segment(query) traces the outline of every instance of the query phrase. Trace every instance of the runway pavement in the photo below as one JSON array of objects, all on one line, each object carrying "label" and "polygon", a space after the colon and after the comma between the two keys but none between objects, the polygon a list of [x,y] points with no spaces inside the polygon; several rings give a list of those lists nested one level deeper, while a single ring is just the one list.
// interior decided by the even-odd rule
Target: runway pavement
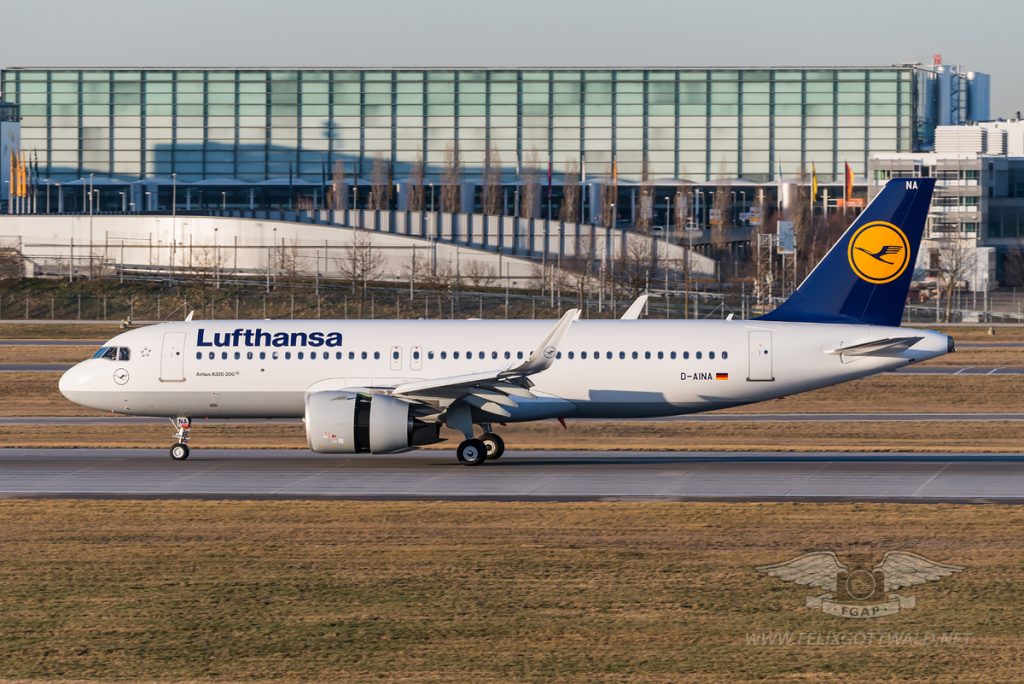
[{"label": "runway pavement", "polygon": [[897,373],[906,374],[949,375],[1024,375],[1024,367],[994,367],[988,366],[968,367],[928,366],[913,365],[898,369]]},{"label": "runway pavement", "polygon": [[304,451],[199,450],[186,462],[173,462],[163,450],[37,449],[0,449],[0,497],[145,497],[536,500],[856,500],[926,502],[1024,502],[1024,454],[862,454],[662,452],[511,452],[500,460],[477,467],[459,466],[450,452],[415,452],[383,456],[323,456]]},{"label": "runway pavement", "polygon": [[[1024,413],[1006,413],[710,413],[640,419],[622,419],[627,421],[654,422],[735,423],[740,422],[775,423],[780,422],[857,422],[975,422],[1024,421]],[[25,425],[53,426],[98,424],[103,425],[161,424],[168,423],[168,418],[105,415],[101,416],[46,416],[0,417],[0,426]],[[193,424],[197,430],[208,424],[241,424],[296,423],[299,419],[211,419],[195,418]],[[590,420],[605,421],[614,419],[575,419],[584,422]]]}]

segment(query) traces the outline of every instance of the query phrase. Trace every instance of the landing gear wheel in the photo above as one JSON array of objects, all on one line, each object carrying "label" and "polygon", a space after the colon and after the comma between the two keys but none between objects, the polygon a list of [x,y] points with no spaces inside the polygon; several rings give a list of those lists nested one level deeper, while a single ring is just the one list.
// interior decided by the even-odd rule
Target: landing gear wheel
[{"label": "landing gear wheel", "polygon": [[460,444],[457,449],[457,457],[460,463],[469,466],[475,466],[484,463],[487,459],[487,447],[481,440],[475,439],[467,439]]},{"label": "landing gear wheel", "polygon": [[503,455],[506,446],[500,436],[494,433],[486,433],[479,438],[486,447],[488,460],[495,460],[499,458]]},{"label": "landing gear wheel", "polygon": [[177,443],[170,448],[169,452],[172,459],[178,461],[183,461],[187,459],[189,455],[189,447],[183,443]]}]

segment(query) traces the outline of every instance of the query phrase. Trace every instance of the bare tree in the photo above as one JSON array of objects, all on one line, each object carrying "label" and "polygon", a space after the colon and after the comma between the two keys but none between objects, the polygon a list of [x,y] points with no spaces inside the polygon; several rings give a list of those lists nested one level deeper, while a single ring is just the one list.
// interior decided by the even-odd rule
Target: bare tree
[{"label": "bare tree", "polygon": [[10,247],[0,247],[0,281],[11,279],[21,279],[24,275],[24,267],[21,253],[17,249]]},{"label": "bare tree", "polygon": [[[217,280],[227,260],[225,251],[216,245],[205,245],[194,249],[195,269],[190,277],[196,280],[200,288],[204,288],[211,282]],[[294,275],[294,273],[287,274]]]},{"label": "bare tree", "polygon": [[958,235],[952,235],[938,239],[938,245],[933,254],[933,263],[935,267],[937,287],[945,299],[945,322],[951,322],[954,301],[959,291],[966,283],[968,276],[972,274],[974,269],[973,259],[976,251],[972,248],[972,240]]},{"label": "bare tree", "polygon": [[605,226],[614,227],[616,216],[616,205],[618,201],[618,190],[617,179],[613,170],[614,166],[614,162],[609,165],[607,174],[600,193],[602,222]]},{"label": "bare tree", "polygon": [[1019,287],[1024,286],[1024,253],[1018,245],[1014,245],[1009,248],[1004,258],[1004,284],[1014,287]]},{"label": "bare tree", "polygon": [[631,296],[635,296],[646,290],[651,278],[655,277],[659,267],[659,260],[653,246],[653,242],[649,237],[635,234],[628,234],[625,250],[616,261],[616,278],[626,289]]},{"label": "bare tree", "polygon": [[298,242],[296,239],[288,240],[282,238],[280,245],[275,245],[275,260],[278,277],[287,280],[296,280],[302,271],[303,262]]},{"label": "bare tree", "polygon": [[681,234],[686,228],[689,220],[690,200],[690,194],[686,191],[684,187],[678,187],[673,199],[673,222],[677,233]]},{"label": "bare tree", "polygon": [[520,217],[529,219],[537,217],[541,199],[539,171],[537,165],[537,152],[533,149],[527,162],[523,167],[520,179]]},{"label": "bare tree", "polygon": [[636,221],[636,229],[643,233],[649,233],[653,220],[655,193],[655,189],[649,177],[649,166],[645,154],[642,170],[642,175],[638,199],[639,209]]},{"label": "bare tree", "polygon": [[580,223],[579,211],[580,207],[580,163],[576,161],[568,161],[566,171],[563,176],[563,195],[559,215],[560,221],[571,223]]},{"label": "bare tree", "polygon": [[437,291],[451,291],[457,282],[458,278],[455,270],[449,261],[439,262],[432,266],[429,262],[425,262],[424,267],[420,274],[419,282],[421,287],[425,289]]},{"label": "bare tree", "polygon": [[445,167],[442,180],[442,211],[449,213],[458,213],[461,209],[461,190],[462,166],[457,148],[453,145],[449,145],[446,151]]},{"label": "bare tree", "polygon": [[352,243],[344,249],[343,255],[338,261],[338,270],[365,294],[369,283],[379,279],[383,271],[385,260],[383,255],[374,245],[371,237],[366,231],[354,230]]},{"label": "bare tree", "polygon": [[487,215],[498,215],[502,214],[501,171],[500,154],[495,148],[489,147],[486,154],[482,180],[482,212]]},{"label": "bare tree", "polygon": [[472,258],[466,261],[464,277],[471,286],[482,288],[492,287],[499,281],[499,276],[494,267],[479,259]]},{"label": "bare tree", "polygon": [[327,199],[328,207],[335,210],[346,210],[348,207],[348,199],[345,184],[345,164],[340,160],[335,162],[332,176],[332,180]]},{"label": "bare tree", "polygon": [[718,184],[714,192],[714,198],[712,206],[711,229],[711,243],[720,259],[728,243],[727,231],[731,223],[731,214],[732,208],[731,193],[728,185]]},{"label": "bare tree", "polygon": [[385,210],[389,208],[390,202],[390,191],[389,164],[383,157],[375,157],[373,161],[371,175],[371,189],[368,203],[368,207],[372,210]]},{"label": "bare tree", "polygon": [[409,211],[422,212],[425,208],[425,166],[422,156],[420,154],[412,165],[410,172],[410,180],[407,201],[407,207]]}]

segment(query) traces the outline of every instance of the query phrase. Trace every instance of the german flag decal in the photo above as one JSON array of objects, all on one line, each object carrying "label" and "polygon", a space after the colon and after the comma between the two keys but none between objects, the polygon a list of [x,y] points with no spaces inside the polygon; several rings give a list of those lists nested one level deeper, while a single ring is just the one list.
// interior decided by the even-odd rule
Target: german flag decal
[{"label": "german flag decal", "polygon": [[726,373],[719,372],[715,374],[715,379],[718,380],[727,380],[729,379],[729,375],[730,374]]}]

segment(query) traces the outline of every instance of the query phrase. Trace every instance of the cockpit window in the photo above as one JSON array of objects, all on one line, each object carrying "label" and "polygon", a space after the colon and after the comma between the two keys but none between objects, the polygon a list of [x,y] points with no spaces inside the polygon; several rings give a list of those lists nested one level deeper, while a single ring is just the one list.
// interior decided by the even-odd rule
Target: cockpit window
[{"label": "cockpit window", "polygon": [[126,361],[130,360],[130,350],[126,347],[102,347],[95,352],[92,358],[96,359],[100,358],[117,361]]}]

